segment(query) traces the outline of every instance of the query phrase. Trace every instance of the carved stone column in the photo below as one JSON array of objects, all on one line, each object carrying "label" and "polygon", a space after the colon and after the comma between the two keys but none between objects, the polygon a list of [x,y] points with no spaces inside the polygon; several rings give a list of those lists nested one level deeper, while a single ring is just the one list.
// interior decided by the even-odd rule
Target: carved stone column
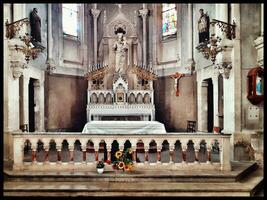
[{"label": "carved stone column", "polygon": [[139,10],[140,15],[142,16],[143,26],[143,65],[147,66],[147,22],[146,24],[148,12],[149,10],[147,9],[147,5],[145,4],[143,4],[143,9]]},{"label": "carved stone column", "polygon": [[48,4],[48,33],[47,37],[48,43],[48,52],[46,64],[47,66],[47,70],[49,74],[51,74],[55,71],[56,67],[55,61],[53,59],[53,44],[52,27],[53,29],[52,24],[52,4]]},{"label": "carved stone column", "polygon": [[188,40],[188,68],[189,66],[188,70],[192,72],[191,73],[195,70],[195,63],[193,57],[193,8],[192,4],[188,4],[188,37],[189,35]]},{"label": "carved stone column", "polygon": [[98,50],[97,45],[97,20],[99,15],[101,11],[97,9],[97,4],[94,4],[94,8],[91,9],[91,12],[93,16],[94,24],[94,64],[98,63],[97,62],[97,48]]}]

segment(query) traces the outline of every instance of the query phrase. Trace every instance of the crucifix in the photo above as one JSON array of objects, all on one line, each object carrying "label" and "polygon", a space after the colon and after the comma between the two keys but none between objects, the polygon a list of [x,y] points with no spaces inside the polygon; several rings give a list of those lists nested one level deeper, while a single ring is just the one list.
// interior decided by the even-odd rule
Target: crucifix
[{"label": "crucifix", "polygon": [[179,79],[185,75],[178,72],[175,72],[177,73],[171,75],[169,76],[175,80],[176,95],[177,96],[179,96]]}]

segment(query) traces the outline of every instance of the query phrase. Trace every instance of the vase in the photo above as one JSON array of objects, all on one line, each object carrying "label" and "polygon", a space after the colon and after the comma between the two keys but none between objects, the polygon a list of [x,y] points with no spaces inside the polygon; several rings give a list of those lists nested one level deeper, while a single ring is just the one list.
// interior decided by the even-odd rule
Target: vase
[{"label": "vase", "polygon": [[104,172],[104,168],[97,168],[97,172],[100,174],[102,174]]}]

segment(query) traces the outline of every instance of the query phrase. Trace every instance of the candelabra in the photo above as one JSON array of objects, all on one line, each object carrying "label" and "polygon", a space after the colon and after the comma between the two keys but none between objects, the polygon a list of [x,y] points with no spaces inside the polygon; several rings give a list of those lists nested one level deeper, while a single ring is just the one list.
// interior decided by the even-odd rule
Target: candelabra
[{"label": "candelabra", "polygon": [[18,51],[22,51],[25,56],[25,59],[28,64],[30,62],[28,61],[32,58],[33,60],[37,58],[38,53],[42,52],[44,48],[45,47],[39,48],[35,47],[31,42],[31,38],[29,34],[28,33],[24,33],[26,34],[22,37],[20,35],[20,40],[24,42],[26,46],[24,46],[21,48],[18,47],[18,45],[15,45],[15,50]]},{"label": "candelabra", "polygon": [[93,64],[89,66],[89,68],[88,72],[84,75],[87,80],[95,80],[104,78],[105,75],[107,71],[108,65],[102,65],[99,63],[95,64]]}]

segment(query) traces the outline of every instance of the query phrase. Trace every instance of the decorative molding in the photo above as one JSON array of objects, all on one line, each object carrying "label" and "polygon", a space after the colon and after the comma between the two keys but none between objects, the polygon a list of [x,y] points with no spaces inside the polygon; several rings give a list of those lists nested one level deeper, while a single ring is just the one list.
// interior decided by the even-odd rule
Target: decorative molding
[{"label": "decorative molding", "polygon": [[95,8],[91,9],[91,12],[95,20],[96,19],[97,19],[101,11],[102,10],[94,9]]},{"label": "decorative molding", "polygon": [[56,65],[54,60],[52,59],[48,59],[46,63],[47,67],[46,69],[49,74],[52,74],[56,69]]},{"label": "decorative molding", "polygon": [[23,18],[23,19],[15,21],[16,22],[9,23],[7,19],[5,24],[6,26],[6,37],[9,39],[11,39],[15,37],[18,33],[24,24],[28,25],[29,23],[29,19],[27,18]]},{"label": "decorative molding", "polygon": [[12,69],[13,76],[15,79],[20,78],[21,75],[23,75],[23,70],[26,68],[28,68],[28,65],[23,61],[10,61],[11,65],[10,66]]},{"label": "decorative molding", "polygon": [[215,68],[217,68],[219,72],[224,78],[229,79],[230,73],[231,68],[232,70],[232,63],[230,62],[222,62],[220,63],[215,65]]}]

